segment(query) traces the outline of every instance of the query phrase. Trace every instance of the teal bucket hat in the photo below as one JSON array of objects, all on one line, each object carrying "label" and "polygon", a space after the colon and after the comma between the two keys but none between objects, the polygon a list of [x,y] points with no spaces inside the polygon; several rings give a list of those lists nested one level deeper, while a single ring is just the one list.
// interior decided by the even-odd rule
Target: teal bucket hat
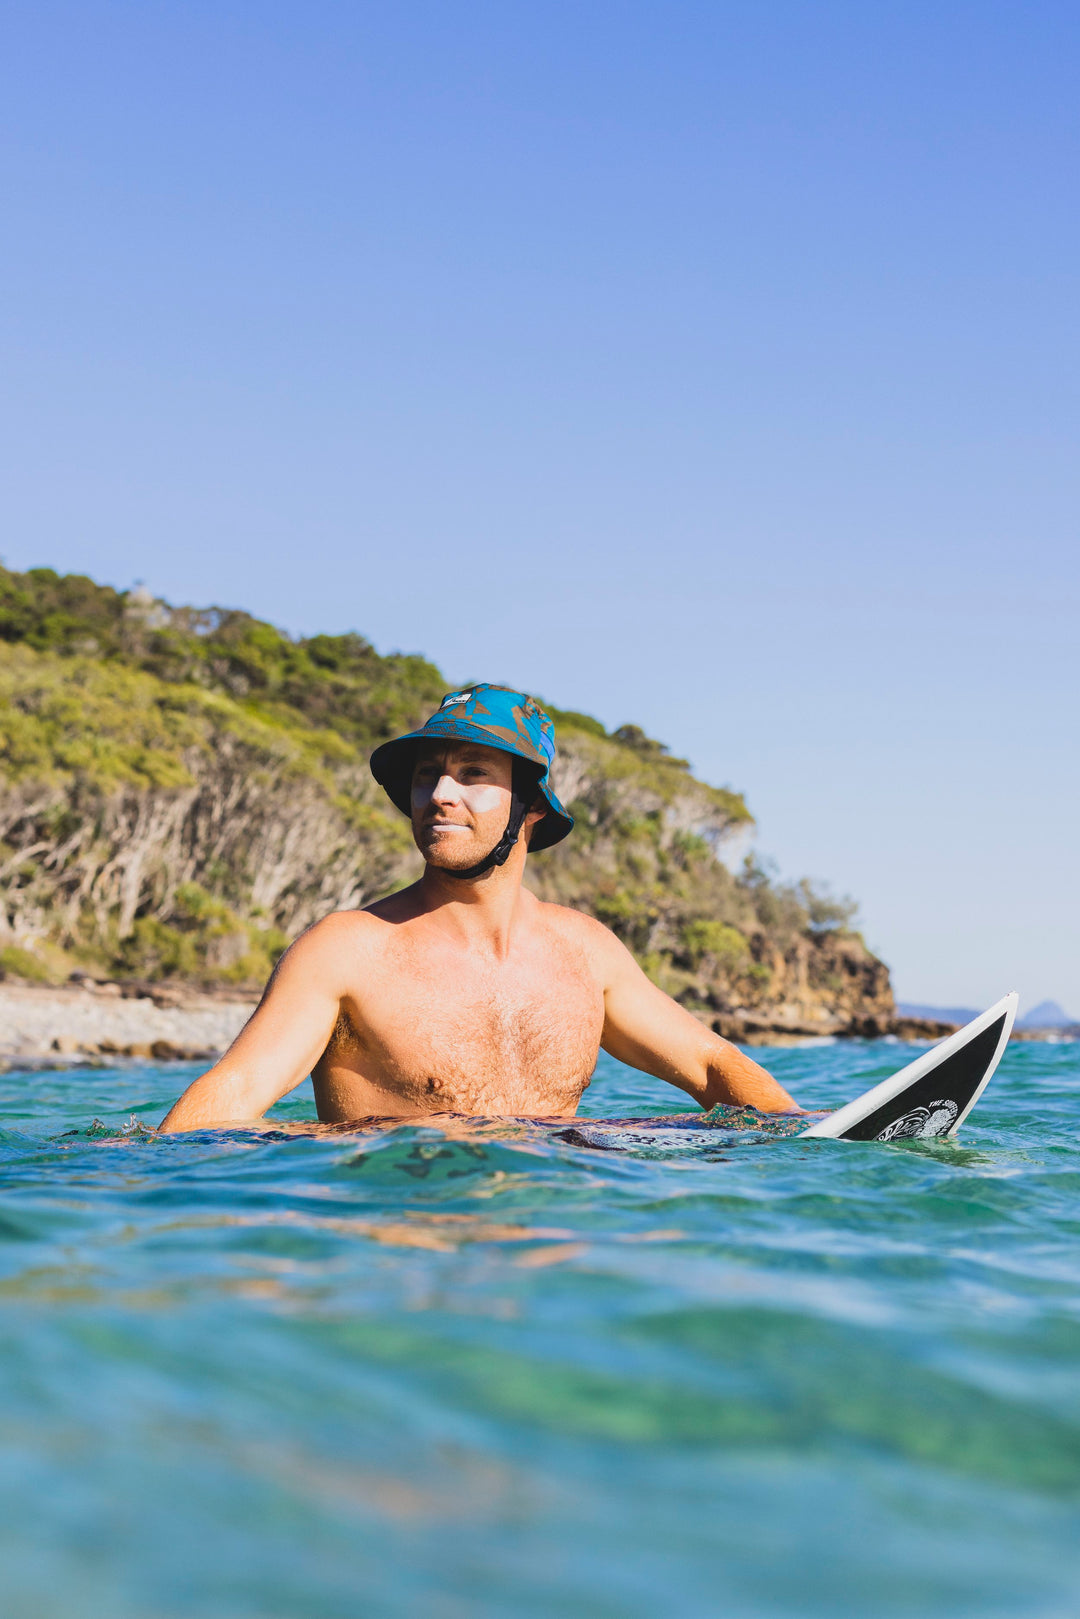
[{"label": "teal bucket hat", "polygon": [[531,852],[550,847],[567,836],[575,823],[550,786],[549,774],[555,751],[554,724],[535,699],[525,693],[486,683],[447,693],[437,710],[421,728],[380,745],[370,756],[372,774],[401,812],[410,815],[413,765],[418,744],[430,741],[472,742],[505,751],[535,768],[536,788],[548,807],[544,816],[534,827],[529,844]]}]

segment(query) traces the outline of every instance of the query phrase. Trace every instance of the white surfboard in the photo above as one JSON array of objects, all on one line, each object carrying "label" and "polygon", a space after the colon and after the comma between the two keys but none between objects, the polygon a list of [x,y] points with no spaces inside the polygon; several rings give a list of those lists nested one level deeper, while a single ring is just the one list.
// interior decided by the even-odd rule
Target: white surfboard
[{"label": "white surfboard", "polygon": [[1018,994],[1010,993],[980,1016],[857,1099],[840,1108],[805,1131],[801,1136],[867,1141],[884,1141],[953,1135],[970,1112],[994,1072],[1008,1042],[1018,1006]]}]

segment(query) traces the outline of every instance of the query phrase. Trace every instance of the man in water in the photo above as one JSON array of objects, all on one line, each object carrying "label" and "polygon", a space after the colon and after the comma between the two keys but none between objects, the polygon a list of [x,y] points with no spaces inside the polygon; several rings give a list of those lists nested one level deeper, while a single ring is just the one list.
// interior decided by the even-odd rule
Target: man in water
[{"label": "man in water", "polygon": [[574,825],[549,783],[555,736],[550,717],[527,695],[488,684],[448,694],[423,728],[376,748],[370,769],[396,806],[407,815],[426,868],[418,882],[361,910],[331,914],[304,933],[281,958],[256,1011],[224,1057],[191,1085],[163,1120],[162,1131],[182,1131],[254,1120],[311,1073],[320,1120],[330,1122],[439,1113],[570,1117],[590,1081],[600,1049],[683,1090],[707,1109],[717,1103],[750,1104],[764,1111],[795,1111],[796,1103],[765,1070],[715,1034],[650,982],[627,949],[600,922],[574,910],[542,902],[521,885],[528,853],[561,841]]}]

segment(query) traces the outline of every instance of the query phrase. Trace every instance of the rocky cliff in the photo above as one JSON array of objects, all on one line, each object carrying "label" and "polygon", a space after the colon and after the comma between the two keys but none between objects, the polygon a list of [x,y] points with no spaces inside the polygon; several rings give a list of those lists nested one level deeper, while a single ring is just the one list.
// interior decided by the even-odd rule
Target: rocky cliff
[{"label": "rocky cliff", "polygon": [[[328,911],[357,906],[411,879],[419,867],[406,824],[373,784],[365,762],[375,743],[423,719],[446,688],[439,671],[419,657],[381,657],[358,635],[294,640],[243,613],[170,607],[141,591],[122,593],[43,568],[20,575],[0,569],[0,968],[11,978],[60,981],[70,976],[249,987],[261,982],[290,938]],[[587,715],[554,711],[559,741],[557,788],[578,819],[574,837],[530,861],[529,882],[540,895],[595,913],[621,936],[661,985],[730,1037],[883,1032],[894,1013],[888,971],[850,928],[850,911],[803,885],[779,885],[752,862],[734,875],[717,855],[726,840],[752,820],[740,795],[696,781],[685,765],[631,724],[611,734]]]}]

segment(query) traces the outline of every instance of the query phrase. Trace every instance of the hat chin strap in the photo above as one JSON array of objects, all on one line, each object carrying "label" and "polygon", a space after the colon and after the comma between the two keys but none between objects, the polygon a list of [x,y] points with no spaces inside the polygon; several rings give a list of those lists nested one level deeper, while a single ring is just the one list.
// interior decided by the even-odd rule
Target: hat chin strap
[{"label": "hat chin strap", "polygon": [[466,869],[439,868],[444,875],[464,880],[476,879],[492,869],[504,865],[516,843],[525,817],[532,801],[528,795],[527,778],[531,773],[525,763],[514,758],[512,770],[511,812],[504,832],[489,854],[476,864]]}]

